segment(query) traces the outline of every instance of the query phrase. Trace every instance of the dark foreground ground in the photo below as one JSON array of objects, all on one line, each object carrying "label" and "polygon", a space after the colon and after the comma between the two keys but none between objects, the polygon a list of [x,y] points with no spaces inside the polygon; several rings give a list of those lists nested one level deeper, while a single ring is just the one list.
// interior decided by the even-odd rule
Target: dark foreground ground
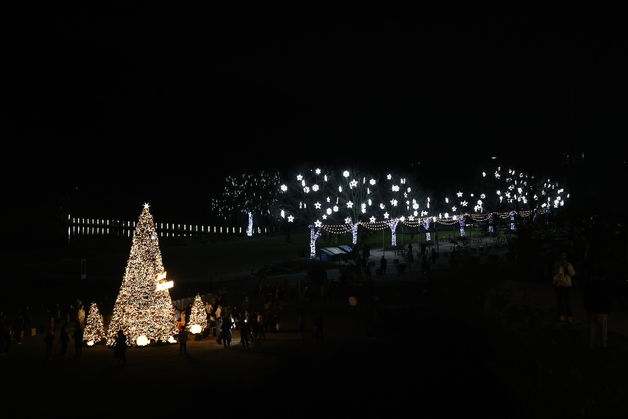
[{"label": "dark foreground ground", "polygon": [[[400,416],[445,417],[456,415],[509,418],[546,417],[617,417],[628,413],[628,345],[626,316],[620,307],[612,314],[608,350],[588,350],[585,319],[578,288],[573,297],[576,321],[574,325],[556,322],[550,285],[531,280],[526,270],[504,262],[438,270],[430,280],[412,274],[397,280],[375,281],[372,292],[359,286],[357,307],[348,305],[346,295],[296,306],[285,305],[282,332],[270,333],[262,346],[243,352],[236,332],[231,350],[225,350],[211,338],[188,342],[188,356],[179,356],[178,345],[128,349],[128,365],[117,365],[110,350],[102,346],[85,349],[81,359],[57,357],[46,363],[41,336],[29,337],[0,359],[3,408],[20,411],[20,416],[73,417],[164,414],[182,416],[242,416],[249,413],[261,417],[341,416],[392,417]],[[313,340],[310,326],[315,315],[323,315],[326,333],[322,342]],[[300,307],[305,314],[305,333],[297,332],[296,311]]]}]

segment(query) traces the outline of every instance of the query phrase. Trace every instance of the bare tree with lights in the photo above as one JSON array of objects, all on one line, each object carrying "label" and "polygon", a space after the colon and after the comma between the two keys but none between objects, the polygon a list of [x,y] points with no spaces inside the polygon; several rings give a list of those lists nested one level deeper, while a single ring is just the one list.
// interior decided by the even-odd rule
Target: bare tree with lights
[{"label": "bare tree with lights", "polygon": [[270,216],[272,207],[276,199],[279,176],[277,173],[270,173],[262,170],[258,173],[244,173],[233,176],[226,176],[224,190],[219,198],[212,200],[212,210],[220,217],[226,220],[233,218],[242,213],[246,214],[248,221],[246,232],[247,236],[251,237],[254,232],[254,218],[257,216]]},{"label": "bare tree with lights", "polygon": [[172,336],[177,333],[173,308],[169,290],[172,285],[172,281],[167,281],[154,222],[147,203],[145,204],[134,233],[131,249],[121,287],[114,306],[113,315],[107,332],[107,345],[114,345],[118,331],[122,330],[127,338],[127,344],[142,346],[147,345],[151,341],[172,342]]}]

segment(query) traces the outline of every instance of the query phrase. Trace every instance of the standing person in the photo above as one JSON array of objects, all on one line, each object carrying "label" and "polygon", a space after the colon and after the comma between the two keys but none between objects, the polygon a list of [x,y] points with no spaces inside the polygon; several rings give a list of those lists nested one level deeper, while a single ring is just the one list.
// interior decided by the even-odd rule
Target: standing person
[{"label": "standing person", "polygon": [[79,323],[75,328],[74,331],[74,337],[75,357],[78,358],[80,357],[82,353],[83,341],[83,330],[80,325]]},{"label": "standing person", "polygon": [[17,344],[21,344],[24,334],[24,318],[22,312],[19,312],[15,318],[13,325],[13,331],[15,338],[15,340]]},{"label": "standing person", "polygon": [[116,337],[114,347],[114,355],[117,360],[125,365],[126,365],[126,351],[127,347],[126,342],[126,337],[123,331],[119,330]]},{"label": "standing person", "polygon": [[61,328],[59,336],[61,347],[59,355],[61,356],[65,356],[66,355],[69,341],[69,335],[67,329],[67,323],[61,327]]},{"label": "standing person", "polygon": [[85,327],[86,315],[85,310],[82,304],[81,304],[78,309],[77,314],[77,319],[79,326],[80,329],[83,329]]},{"label": "standing person", "polygon": [[560,321],[565,321],[566,318],[571,324],[573,320],[571,308],[570,293],[572,286],[572,278],[575,274],[575,270],[568,260],[565,252],[561,252],[558,258],[554,264],[553,275],[553,283],[555,290]]},{"label": "standing person", "polygon": [[185,318],[186,324],[187,326],[187,322],[189,322],[191,317],[191,313],[193,305],[192,303],[189,303],[185,310]]},{"label": "standing person", "polygon": [[607,348],[607,342],[608,316],[612,309],[612,294],[609,283],[606,277],[607,275],[606,271],[603,267],[598,265],[593,268],[590,279],[585,286],[584,291],[584,306],[587,311],[589,334],[589,339],[590,349],[600,348]]},{"label": "standing person", "polygon": [[323,341],[324,325],[323,317],[319,315],[315,318],[313,336],[315,340],[321,342]]},{"label": "standing person", "polygon": [[380,268],[382,275],[385,275],[386,273],[387,261],[384,255],[383,254],[380,260]]},{"label": "standing person", "polygon": [[249,332],[250,334],[248,320],[245,315],[244,318],[239,322],[240,336],[241,344],[244,350],[248,350],[249,348]]},{"label": "standing person", "polygon": [[54,334],[54,330],[49,330],[44,339],[45,346],[46,350],[46,359],[51,361],[53,354]]},{"label": "standing person", "polygon": [[4,355],[9,351],[10,345],[10,329],[7,323],[7,320],[4,312],[0,312],[0,355]]},{"label": "standing person", "polygon": [[223,321],[222,317],[218,317],[217,315],[216,320],[216,326],[214,330],[215,337],[217,333],[217,343],[220,344],[221,344],[222,338],[222,325]]},{"label": "standing person", "polygon": [[257,312],[257,320],[259,337],[258,339],[260,342],[265,339],[265,329],[266,327],[264,318],[261,312]]},{"label": "standing person", "polygon": [[407,257],[408,263],[411,267],[412,266],[414,262],[413,247],[411,243],[408,243],[407,250]]},{"label": "standing person", "polygon": [[178,339],[180,347],[180,354],[185,355],[187,355],[187,344],[188,334],[185,327],[182,327],[179,332],[178,337]]},{"label": "standing person", "polygon": [[230,315],[228,313],[223,319],[221,327],[221,339],[223,343],[224,348],[230,348],[231,338],[232,340],[232,334],[231,330],[233,325],[233,322]]}]

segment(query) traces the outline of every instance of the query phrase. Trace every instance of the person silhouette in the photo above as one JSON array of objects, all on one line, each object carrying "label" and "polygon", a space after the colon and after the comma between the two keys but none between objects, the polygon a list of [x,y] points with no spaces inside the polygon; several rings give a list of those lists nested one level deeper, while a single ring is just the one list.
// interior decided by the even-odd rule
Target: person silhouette
[{"label": "person silhouette", "polygon": [[114,354],[116,359],[121,363],[126,364],[126,347],[127,349],[126,341],[126,337],[123,331],[119,330],[116,337],[114,347]]}]

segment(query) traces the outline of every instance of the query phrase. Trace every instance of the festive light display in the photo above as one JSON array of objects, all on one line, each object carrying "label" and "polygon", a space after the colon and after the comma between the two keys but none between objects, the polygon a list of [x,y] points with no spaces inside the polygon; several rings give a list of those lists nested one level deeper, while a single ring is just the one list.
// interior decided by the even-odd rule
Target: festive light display
[{"label": "festive light display", "polygon": [[168,289],[157,290],[157,285],[165,280],[164,269],[154,222],[147,203],[145,204],[134,233],[131,249],[121,287],[114,306],[113,315],[107,334],[107,345],[113,345],[118,331],[122,330],[126,336],[128,345],[136,344],[141,345],[148,344],[151,340],[165,342],[176,333],[175,321],[171,298]]},{"label": "festive light display", "polygon": [[[262,171],[258,173],[245,173],[235,176],[227,176],[225,180],[225,186],[221,196],[212,200],[212,210],[220,217],[226,220],[231,220],[238,214],[243,213],[247,215],[248,222],[246,232],[247,236],[252,237],[254,230],[254,216],[267,216],[271,215],[271,209],[276,200],[278,185],[281,192],[286,192],[289,187],[285,184],[279,185],[279,174]],[[310,193],[309,186],[304,193]]]},{"label": "festive light display", "polygon": [[465,237],[465,229],[466,223],[465,216],[463,215],[458,219],[460,230],[460,237]]},{"label": "festive light display", "polygon": [[100,313],[96,304],[97,303],[92,303],[90,307],[86,322],[85,328],[83,334],[83,340],[87,342],[88,346],[91,346],[106,338],[104,327],[103,317]]},{"label": "festive light display", "polygon": [[188,321],[188,326],[191,333],[196,334],[202,332],[207,326],[207,320],[206,311],[201,297],[197,294],[194,301],[191,312],[190,317]]},{"label": "festive light display", "polygon": [[320,223],[316,226],[310,226],[310,258],[313,259],[316,257],[316,242],[320,236],[321,234],[321,225]]},{"label": "festive light display", "polygon": [[[436,200],[426,197],[423,209],[417,197],[409,195],[417,189],[407,185],[408,178],[394,176],[390,173],[381,178],[361,174],[354,170],[342,170],[336,175],[319,169],[301,172],[296,178],[298,182],[293,188],[288,181],[279,187],[280,195],[281,216],[291,222],[299,220],[310,227],[310,251],[312,258],[316,253],[316,241],[323,231],[333,234],[345,234],[351,231],[353,244],[357,243],[359,227],[379,231],[390,228],[392,244],[396,246],[396,229],[400,223],[413,228],[425,227],[427,240],[431,240],[429,229],[432,223],[451,226],[457,223],[460,227],[460,235],[464,237],[467,217],[476,222],[489,222],[489,232],[494,232],[494,218],[507,219],[513,210],[521,217],[534,216],[545,212],[552,207],[557,208],[563,206],[565,190],[549,179],[537,188],[534,177],[511,169],[502,175],[502,170],[499,166],[492,177],[488,171],[483,172],[480,180],[483,191],[465,191],[461,188],[444,198]],[[489,193],[491,186],[495,187],[495,194]],[[429,215],[431,211],[436,211],[438,217]],[[438,207],[444,201],[445,207]],[[509,210],[499,212],[499,208]]]},{"label": "festive light display", "polygon": [[426,241],[431,241],[431,235],[429,231],[430,227],[431,219],[428,217],[424,219],[423,224],[426,234],[425,232]]}]

